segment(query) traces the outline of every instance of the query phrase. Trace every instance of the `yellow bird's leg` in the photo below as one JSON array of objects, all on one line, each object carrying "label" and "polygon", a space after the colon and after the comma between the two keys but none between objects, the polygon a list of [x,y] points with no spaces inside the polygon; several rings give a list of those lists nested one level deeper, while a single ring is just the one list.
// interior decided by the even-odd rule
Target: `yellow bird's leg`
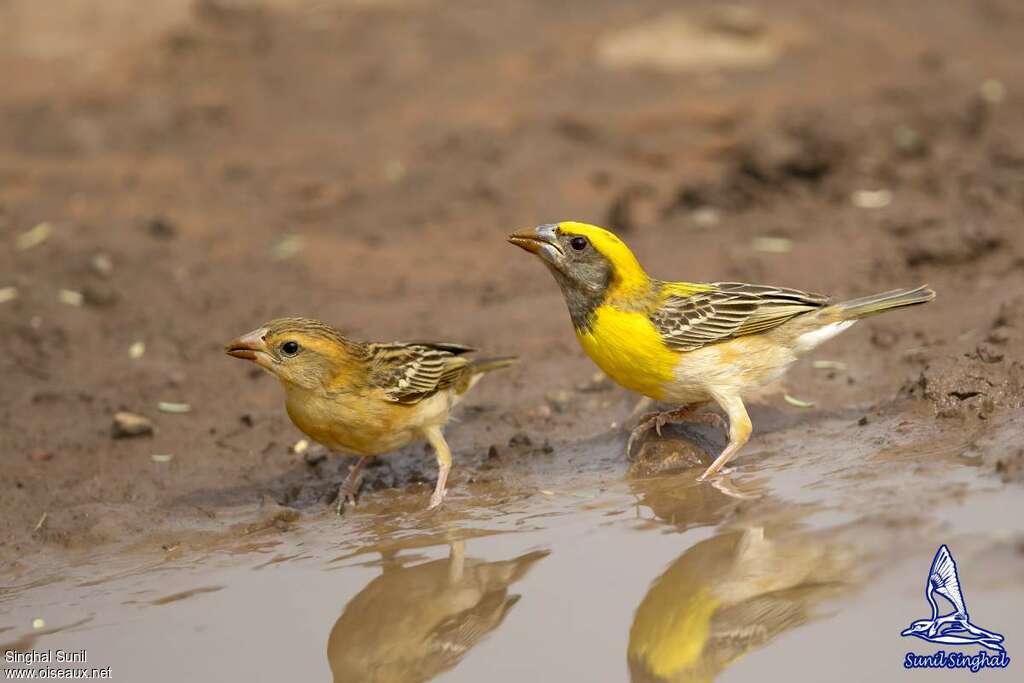
[{"label": "yellow bird's leg", "polygon": [[719,427],[725,430],[725,424],[721,417],[714,413],[699,413],[695,412],[705,403],[694,403],[669,411],[651,413],[643,417],[637,426],[631,431],[627,446],[627,456],[632,457],[632,449],[634,444],[640,436],[653,429],[661,436],[662,427],[667,424],[686,422],[702,424]]},{"label": "yellow bird's leg", "polygon": [[747,442],[752,431],[752,425],[741,398],[737,396],[715,396],[716,400],[729,417],[729,435],[730,441],[724,450],[697,480],[702,481],[717,474],[726,464]]},{"label": "yellow bird's leg", "polygon": [[351,503],[354,507],[356,503],[356,496],[358,492],[361,478],[361,472],[370,458],[364,455],[352,468],[349,474],[341,485],[338,492],[335,512],[340,516],[343,514],[345,505]]},{"label": "yellow bird's leg", "polygon": [[428,441],[435,451],[438,465],[438,477],[436,486],[427,509],[434,509],[442,503],[446,492],[446,482],[452,463],[451,452],[439,426],[432,426],[424,429],[423,431]]}]

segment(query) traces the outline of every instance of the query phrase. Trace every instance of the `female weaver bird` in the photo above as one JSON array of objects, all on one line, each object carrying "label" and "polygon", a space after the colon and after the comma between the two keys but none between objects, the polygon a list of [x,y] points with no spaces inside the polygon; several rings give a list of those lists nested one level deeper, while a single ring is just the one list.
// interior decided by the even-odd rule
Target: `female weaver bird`
[{"label": "female weaver bird", "polygon": [[340,488],[336,508],[340,515],[346,502],[355,500],[361,471],[371,457],[389,452],[420,439],[426,439],[435,451],[439,470],[437,482],[428,509],[441,505],[452,461],[450,449],[441,431],[455,405],[484,373],[512,364],[517,359],[510,357],[470,360],[463,355],[475,350],[458,344],[425,342],[365,343],[348,339],[332,327],[319,321],[302,318],[276,319],[226,345],[226,354],[253,362],[277,376],[286,391],[286,411],[295,425],[309,437],[332,450],[341,450],[361,456]]},{"label": "female weaver bird", "polygon": [[750,438],[751,424],[742,399],[744,394],[781,376],[798,357],[851,326],[857,319],[893,308],[925,303],[936,296],[926,285],[913,290],[897,290],[834,304],[825,296],[787,288],[726,282],[716,283],[666,282],[649,277],[628,247],[609,230],[572,221],[521,230],[508,237],[510,242],[539,257],[553,274],[565,298],[578,341],[589,357],[618,384],[648,397],[682,406],[675,410],[647,416],[632,432],[627,452],[637,437],[654,427],[659,434],[664,423],[687,421],[721,423],[717,415],[693,413],[697,407],[714,400],[728,416],[728,445],[701,476],[702,480],[717,474]]}]

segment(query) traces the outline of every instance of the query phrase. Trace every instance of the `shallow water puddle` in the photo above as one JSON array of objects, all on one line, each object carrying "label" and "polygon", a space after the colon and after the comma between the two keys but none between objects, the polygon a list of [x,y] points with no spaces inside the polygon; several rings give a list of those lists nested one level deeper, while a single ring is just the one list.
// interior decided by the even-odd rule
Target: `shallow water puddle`
[{"label": "shallow water puddle", "polygon": [[[921,593],[936,545],[947,542],[956,551],[975,620],[1005,634],[1011,650],[1024,628],[1019,608],[1024,589],[1010,567],[1024,557],[1012,550],[1006,513],[1021,506],[1019,495],[957,460],[958,447],[920,441],[882,452],[864,441],[829,450],[837,426],[825,423],[794,445],[784,432],[766,435],[761,449],[715,486],[693,482],[694,472],[627,480],[615,466],[568,472],[553,465],[523,476],[530,495],[491,496],[470,485],[454,494],[441,515],[423,513],[421,496],[399,491],[376,492],[348,518],[312,513],[289,533],[270,533],[170,559],[95,557],[47,585],[6,588],[0,627],[10,649],[87,650],[89,666],[110,666],[115,680],[178,681],[185,677],[206,680],[467,681],[572,680],[588,681],[761,680],[765,671],[818,680],[848,680],[852,671],[888,679],[901,675],[904,651],[930,651],[898,633],[929,609]],[[41,617],[47,627],[34,632],[32,622]]]}]

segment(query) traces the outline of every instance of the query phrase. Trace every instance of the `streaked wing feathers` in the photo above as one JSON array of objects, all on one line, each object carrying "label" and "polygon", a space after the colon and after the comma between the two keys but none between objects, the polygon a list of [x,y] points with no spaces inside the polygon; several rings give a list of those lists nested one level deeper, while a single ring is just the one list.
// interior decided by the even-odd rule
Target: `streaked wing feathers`
[{"label": "streaked wing feathers", "polygon": [[713,284],[714,289],[685,296],[668,296],[649,317],[669,347],[679,351],[689,351],[739,336],[767,331],[803,313],[819,308],[828,302],[828,297],[786,288],[725,282]]},{"label": "streaked wing feathers", "polygon": [[386,398],[395,402],[407,404],[416,403],[454,384],[470,361],[460,355],[474,351],[469,347],[448,343],[420,342],[396,342],[388,344],[370,344],[369,349],[372,360],[371,382],[384,390]]}]

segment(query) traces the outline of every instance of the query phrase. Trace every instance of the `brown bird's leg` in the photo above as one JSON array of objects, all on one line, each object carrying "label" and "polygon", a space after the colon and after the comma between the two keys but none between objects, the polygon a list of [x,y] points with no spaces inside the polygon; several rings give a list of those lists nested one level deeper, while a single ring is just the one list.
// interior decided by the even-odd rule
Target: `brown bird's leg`
[{"label": "brown bird's leg", "polygon": [[428,441],[435,451],[438,465],[438,477],[436,486],[431,498],[427,509],[434,509],[441,504],[445,496],[447,479],[452,463],[451,452],[439,426],[433,426],[423,430]]},{"label": "brown bird's leg", "polygon": [[632,458],[632,447],[639,437],[653,428],[660,437],[662,427],[667,424],[686,422],[702,424],[719,427],[725,430],[725,424],[721,417],[714,413],[699,413],[695,412],[705,403],[696,403],[683,406],[673,410],[662,412],[656,412],[646,415],[631,432],[627,445],[627,455]]},{"label": "brown bird's leg", "polygon": [[729,435],[730,441],[724,450],[697,480],[702,481],[717,474],[726,464],[747,442],[752,431],[752,425],[741,398],[737,396],[716,396],[716,400],[729,417]]},{"label": "brown bird's leg", "polygon": [[361,472],[370,458],[364,455],[352,468],[349,474],[339,488],[336,505],[336,512],[339,516],[343,514],[344,508],[346,504],[350,503],[355,506],[356,500],[361,478]]}]

